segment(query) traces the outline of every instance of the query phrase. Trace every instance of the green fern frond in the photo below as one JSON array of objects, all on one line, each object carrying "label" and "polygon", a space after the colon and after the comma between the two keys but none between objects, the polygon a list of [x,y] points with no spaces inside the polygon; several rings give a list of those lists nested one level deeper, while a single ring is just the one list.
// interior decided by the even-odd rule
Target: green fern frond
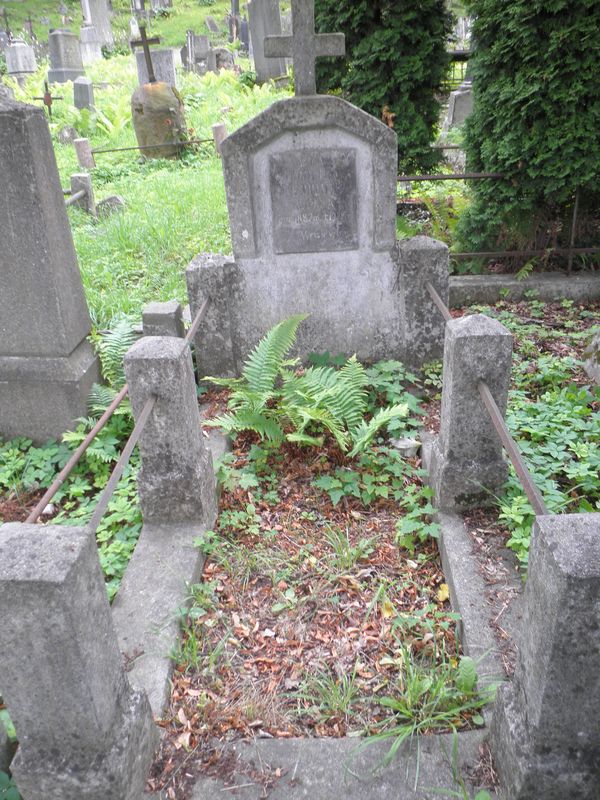
[{"label": "green fern frond", "polygon": [[368,379],[364,368],[354,354],[339,371],[337,378],[337,392],[332,396],[329,406],[334,414],[345,423],[350,432],[356,430],[362,421],[367,405],[367,391]]},{"label": "green fern frond", "polygon": [[277,324],[263,338],[252,352],[245,363],[242,374],[248,385],[250,391],[258,393],[269,392],[273,390],[276,378],[281,368],[284,357],[290,349],[294,342],[298,326],[309,315],[302,314],[291,317]]},{"label": "green fern frond", "polygon": [[125,378],[123,366],[123,360],[126,352],[140,336],[134,331],[132,322],[127,319],[121,319],[109,330],[100,333],[96,345],[101,364],[103,376],[109,385],[117,389],[121,388],[125,382]]},{"label": "green fern frond", "polygon": [[395,405],[381,409],[376,413],[368,423],[363,420],[355,429],[352,433],[352,441],[353,447],[348,456],[353,457],[363,451],[372,440],[378,431],[394,419],[407,416],[409,412],[408,404],[404,403]]},{"label": "green fern frond", "polygon": [[297,444],[303,445],[321,447],[323,446],[324,438],[323,436],[315,437],[300,433],[290,433],[286,435],[286,439],[290,442],[299,443]]},{"label": "green fern frond", "polygon": [[316,424],[322,426],[332,434],[336,440],[341,450],[344,451],[348,448],[349,440],[347,435],[342,426],[331,413],[327,408],[293,405],[287,406],[283,405],[282,408],[283,413],[288,417],[296,429],[297,433],[304,434],[307,427],[312,424]]},{"label": "green fern frond", "polygon": [[255,432],[263,439],[267,439],[274,443],[281,443],[285,437],[282,429],[275,419],[264,414],[253,412],[246,409],[242,409],[234,413],[225,414],[204,423],[205,425],[213,427],[220,427],[228,433],[233,433],[245,430],[251,430]]},{"label": "green fern frond", "polygon": [[219,386],[233,390],[243,384],[243,379],[239,378],[221,378],[209,376],[202,377],[202,381],[207,381]]}]

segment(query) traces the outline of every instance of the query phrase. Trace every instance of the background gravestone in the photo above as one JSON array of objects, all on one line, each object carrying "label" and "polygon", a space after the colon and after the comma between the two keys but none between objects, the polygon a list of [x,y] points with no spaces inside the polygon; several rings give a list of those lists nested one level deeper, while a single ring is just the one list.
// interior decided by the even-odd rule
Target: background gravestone
[{"label": "background gravestone", "polygon": [[36,73],[37,67],[37,63],[35,53],[33,47],[20,40],[13,40],[4,50],[7,66],[8,75],[15,78],[21,85],[29,74]]},{"label": "background gravestone", "polygon": [[114,39],[111,26],[108,0],[81,0],[82,10],[85,21],[96,28],[99,40],[102,45],[112,46],[114,43]]},{"label": "background gravestone", "polygon": [[90,65],[102,59],[102,43],[97,28],[93,25],[83,25],[80,30],[80,47],[82,62],[84,66]]},{"label": "background gravestone", "polygon": [[50,69],[48,73],[48,83],[63,83],[84,75],[84,71],[79,41],[78,37],[73,32],[66,30],[53,30],[48,36],[50,60]]},{"label": "background gravestone", "polygon": [[92,383],[99,380],[98,364],[87,338],[91,327],[54,154],[44,110],[0,97],[0,172],[3,182],[0,203],[2,302],[0,306],[0,435],[6,438],[22,435],[39,442],[58,437],[87,412],[87,400]]},{"label": "background gravestone", "polygon": [[78,78],[73,82],[74,104],[77,109],[91,109],[94,105],[94,100],[93,85],[92,80],[84,76]]},{"label": "background gravestone", "polygon": [[[174,51],[171,49],[152,49],[152,63],[157,82],[162,82],[174,87],[176,86],[176,74],[174,56]],[[148,71],[143,51],[136,51],[136,58],[139,85],[148,84],[149,80]]]},{"label": "background gravestone", "polygon": [[278,0],[251,0],[247,4],[249,32],[253,59],[258,82],[264,82],[286,74],[285,58],[267,58],[264,54],[264,41],[267,36],[282,34],[279,4]]}]

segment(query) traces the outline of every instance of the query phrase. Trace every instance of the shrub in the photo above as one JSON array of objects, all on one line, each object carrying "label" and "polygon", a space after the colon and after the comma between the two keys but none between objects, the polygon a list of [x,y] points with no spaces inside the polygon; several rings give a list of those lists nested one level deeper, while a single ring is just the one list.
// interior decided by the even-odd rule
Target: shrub
[{"label": "shrub", "polygon": [[580,239],[585,240],[586,212],[598,206],[598,181],[600,177],[600,105],[597,80],[600,69],[600,39],[597,34],[600,17],[599,0],[515,0],[508,4],[500,0],[469,0],[469,11],[476,17],[472,31],[476,45],[473,67],[474,111],[465,124],[468,163],[471,170],[498,172],[506,176],[506,181],[477,181],[474,185],[475,201],[459,225],[460,249],[539,248],[568,244],[574,192],[580,186]]},{"label": "shrub", "polygon": [[315,0],[315,19],[317,30],[324,32],[343,32],[346,37],[346,59],[320,59],[317,66],[318,92],[341,90],[342,95],[356,105],[379,118],[386,116],[398,134],[401,169],[429,169],[439,157],[428,147],[434,138],[440,107],[434,95],[445,75],[448,63],[446,43],[451,27],[444,0],[405,0],[401,4],[385,0],[361,0],[341,3],[337,0]]}]

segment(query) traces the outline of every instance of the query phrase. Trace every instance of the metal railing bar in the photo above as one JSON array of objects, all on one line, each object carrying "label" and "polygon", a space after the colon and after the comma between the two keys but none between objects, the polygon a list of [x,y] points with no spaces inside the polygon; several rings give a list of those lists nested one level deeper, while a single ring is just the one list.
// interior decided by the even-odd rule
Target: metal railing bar
[{"label": "metal railing bar", "polygon": [[539,491],[535,485],[531,475],[523,461],[518,446],[510,434],[505,422],[488,386],[483,380],[479,380],[477,384],[478,390],[496,431],[511,461],[520,480],[526,495],[536,515],[541,516],[548,515],[548,510]]},{"label": "metal railing bar", "polygon": [[140,146],[131,146],[116,148],[92,149],[91,152],[93,155],[97,154],[138,150],[154,149],[164,147],[183,147],[191,144],[208,143],[213,142],[213,139],[195,139],[178,142],[166,142],[161,144],[157,144]]},{"label": "metal railing bar", "polygon": [[442,315],[446,322],[453,320],[451,313],[445,304],[432,284],[426,280],[425,285],[430,295],[432,300]]},{"label": "metal railing bar", "polygon": [[557,254],[590,254],[600,252],[600,245],[593,247],[567,248],[551,248],[536,250],[487,251],[459,252],[452,252],[451,250],[449,254],[451,259],[465,259],[477,257],[486,258],[516,257],[523,256],[539,256]]},{"label": "metal railing bar", "polygon": [[92,441],[107,423],[118,406],[128,394],[128,386],[126,383],[107,408],[91,430],[69,459],[54,481],[29,515],[26,520],[27,523],[35,523],[45,508],[65,481],[88,448]]},{"label": "metal railing bar", "polygon": [[134,428],[102,493],[90,520],[87,527],[95,533],[105,512],[110,502],[115,489],[130,458],[132,452],[140,437],[157,400],[156,396],[152,395],[147,400],[139,416]]},{"label": "metal railing bar", "polygon": [[487,179],[501,179],[505,177],[499,173],[488,173],[484,172],[480,173],[474,172],[472,173],[466,172],[464,173],[446,173],[411,175],[397,175],[398,182],[442,181],[451,180],[464,180]]},{"label": "metal railing bar", "polygon": [[210,303],[210,297],[207,297],[202,304],[185,336],[184,341],[186,344],[190,345],[193,339],[197,332],[200,323]]},{"label": "metal railing bar", "polygon": [[65,202],[65,206],[69,206],[85,196],[87,192],[84,190],[80,190],[70,196]]}]

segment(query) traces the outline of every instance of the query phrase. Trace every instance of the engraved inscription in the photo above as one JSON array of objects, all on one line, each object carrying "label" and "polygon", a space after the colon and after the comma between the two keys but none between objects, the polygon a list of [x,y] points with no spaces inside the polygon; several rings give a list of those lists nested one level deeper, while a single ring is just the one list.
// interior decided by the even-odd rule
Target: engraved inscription
[{"label": "engraved inscription", "polygon": [[271,202],[272,206],[274,250],[278,254],[318,252],[356,249],[358,245],[356,152],[350,148],[321,148],[317,149],[305,149],[272,154],[269,159]]}]

